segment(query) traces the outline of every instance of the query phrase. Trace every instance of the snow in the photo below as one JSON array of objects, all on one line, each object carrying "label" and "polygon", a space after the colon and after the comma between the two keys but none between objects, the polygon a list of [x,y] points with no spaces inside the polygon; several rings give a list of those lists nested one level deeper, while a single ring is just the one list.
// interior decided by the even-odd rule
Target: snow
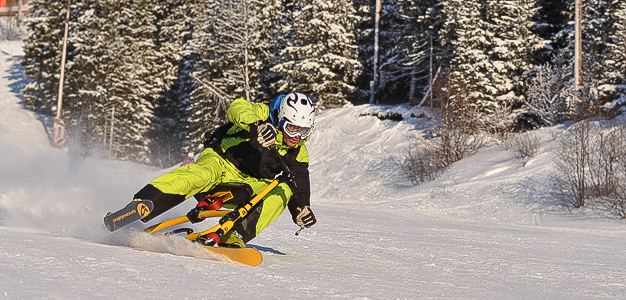
[{"label": "snow", "polygon": [[[410,117],[410,107],[356,106],[330,110],[319,116],[310,145],[312,181],[312,201],[319,223],[295,236],[296,228],[287,212],[249,244],[262,252],[265,261],[257,267],[247,267],[216,260],[189,243],[162,244],[139,231],[143,223],[110,234],[102,224],[103,215],[128,203],[134,193],[165,170],[90,157],[83,163],[80,174],[68,174],[68,150],[51,148],[43,124],[52,122],[23,108],[18,90],[25,80],[19,72],[21,42],[0,42],[0,274],[0,299],[203,299],[211,297],[226,299],[622,299],[626,291],[626,224],[602,208],[589,207],[570,212],[550,196],[551,154],[555,136],[564,129],[560,126],[535,131],[542,144],[537,155],[523,163],[497,145],[484,147],[474,155],[454,164],[439,179],[413,187],[398,167],[412,138],[420,129],[422,120]],[[371,113],[402,112],[405,121],[378,120]],[[182,215],[194,205],[189,200],[157,220]]]}]

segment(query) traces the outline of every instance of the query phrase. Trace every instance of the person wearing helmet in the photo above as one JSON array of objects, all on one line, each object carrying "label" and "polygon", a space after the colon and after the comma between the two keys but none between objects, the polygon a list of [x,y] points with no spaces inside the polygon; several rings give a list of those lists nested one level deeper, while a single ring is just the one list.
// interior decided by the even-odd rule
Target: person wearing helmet
[{"label": "person wearing helmet", "polygon": [[[293,222],[302,228],[307,228],[318,222],[310,206],[309,156],[305,143],[309,140],[314,129],[315,108],[310,98],[300,92],[277,96],[269,105],[261,103],[252,103],[240,98],[233,101],[227,112],[230,123],[225,127],[222,135],[205,143],[205,149],[199,156],[194,164],[189,164],[171,171],[153,180],[135,195],[133,199],[148,199],[154,203],[153,211],[142,221],[147,222],[184,201],[189,197],[207,192],[220,183],[242,182],[248,184],[256,195],[268,186],[275,177],[283,171],[282,163],[270,146],[274,144],[277,151],[294,175],[296,191],[292,191],[289,183],[281,183],[266,195],[258,206],[249,212],[242,221],[220,239],[220,246],[242,247],[276,219],[287,208],[291,212]],[[199,203],[188,215],[191,222],[198,222],[197,213],[207,208],[209,204],[199,199]]]}]

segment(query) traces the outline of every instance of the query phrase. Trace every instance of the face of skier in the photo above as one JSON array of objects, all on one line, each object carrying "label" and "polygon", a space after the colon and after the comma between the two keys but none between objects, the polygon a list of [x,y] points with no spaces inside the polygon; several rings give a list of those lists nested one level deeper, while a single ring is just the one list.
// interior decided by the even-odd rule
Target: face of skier
[{"label": "face of skier", "polygon": [[296,137],[291,137],[283,131],[283,140],[286,146],[287,145],[289,147],[294,147],[301,139],[300,135],[294,136]]}]

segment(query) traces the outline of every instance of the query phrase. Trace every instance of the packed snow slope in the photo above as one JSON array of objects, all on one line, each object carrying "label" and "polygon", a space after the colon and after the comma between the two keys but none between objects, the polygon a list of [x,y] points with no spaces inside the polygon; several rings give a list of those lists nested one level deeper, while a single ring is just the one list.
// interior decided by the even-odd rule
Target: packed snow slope
[{"label": "packed snow slope", "polygon": [[[295,237],[296,227],[286,212],[249,245],[260,250],[265,261],[257,267],[246,267],[217,260],[189,243],[178,242],[173,248],[139,232],[143,223],[110,234],[102,224],[103,215],[126,205],[136,191],[165,170],[91,157],[84,162],[78,174],[69,174],[67,149],[50,148],[45,127],[52,122],[24,109],[19,92],[25,81],[19,66],[21,51],[19,42],[0,42],[0,299],[429,299],[623,299],[626,294],[626,225],[615,216],[596,207],[569,212],[550,196],[551,150],[561,127],[535,131],[542,143],[538,154],[524,164],[499,146],[486,146],[477,153],[455,164],[437,180],[414,187],[398,168],[411,139],[422,128],[422,120],[411,117],[409,107],[362,106],[333,109],[320,114],[309,147],[311,157],[312,205],[318,217],[318,224]],[[191,199],[157,220],[184,214],[195,204]],[[371,113],[402,112],[404,121],[379,120]],[[203,229],[215,224],[208,220],[193,226]]]}]

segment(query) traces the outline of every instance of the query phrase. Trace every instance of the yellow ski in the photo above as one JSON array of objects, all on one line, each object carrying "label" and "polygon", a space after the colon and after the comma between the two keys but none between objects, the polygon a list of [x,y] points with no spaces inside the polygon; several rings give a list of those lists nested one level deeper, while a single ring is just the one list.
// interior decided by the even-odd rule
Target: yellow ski
[{"label": "yellow ski", "polygon": [[260,264],[263,260],[263,258],[259,251],[253,248],[236,248],[218,247],[204,246],[202,247],[211,252],[225,257],[230,261],[242,264],[249,266],[255,266]]},{"label": "yellow ski", "polygon": [[[210,252],[209,256],[194,254],[192,256],[200,258],[206,258],[219,261],[232,262],[249,266],[255,266],[260,264],[264,260],[261,254],[257,249],[248,247],[244,248],[216,247],[202,245],[199,243],[195,243],[201,247],[202,251]],[[182,244],[171,239],[173,237],[163,234],[157,234],[151,236],[163,240],[172,254],[176,254],[180,251],[170,250],[172,249],[176,249]],[[145,250],[152,251],[159,248],[149,243],[144,244],[140,243],[133,247]],[[194,243],[193,241],[187,240],[183,243]]]}]

